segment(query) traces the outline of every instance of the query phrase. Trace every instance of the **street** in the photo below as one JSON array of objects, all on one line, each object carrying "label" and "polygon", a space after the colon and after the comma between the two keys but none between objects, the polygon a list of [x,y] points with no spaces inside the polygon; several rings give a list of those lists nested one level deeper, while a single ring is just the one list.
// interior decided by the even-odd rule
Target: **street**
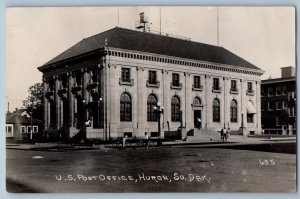
[{"label": "street", "polygon": [[[126,150],[48,150],[40,151],[7,149],[7,192],[14,192],[296,192],[296,154],[291,154],[224,148],[207,148],[182,146],[180,147],[166,147],[137,150],[130,149]],[[291,147],[296,147],[295,143],[291,143]]]}]

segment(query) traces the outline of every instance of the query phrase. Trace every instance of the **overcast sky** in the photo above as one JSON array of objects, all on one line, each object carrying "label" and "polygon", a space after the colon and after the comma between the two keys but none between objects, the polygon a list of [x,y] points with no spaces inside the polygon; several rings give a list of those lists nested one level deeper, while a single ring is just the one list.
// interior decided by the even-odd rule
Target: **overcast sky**
[{"label": "overcast sky", "polygon": [[[27,97],[28,86],[41,81],[42,75],[37,68],[79,41],[85,38],[117,26],[133,29],[141,11],[149,18],[151,30],[159,30],[160,18],[158,7],[104,7],[100,8],[92,7],[84,8],[8,8],[6,15],[6,100],[10,102],[10,110],[21,107],[23,99]],[[286,66],[295,66],[295,10],[291,7],[219,7],[219,45],[229,50],[265,71],[261,79],[280,77],[280,68]],[[215,45],[218,45],[217,38],[217,7],[161,7],[161,31],[166,33],[189,37],[194,41]]]}]

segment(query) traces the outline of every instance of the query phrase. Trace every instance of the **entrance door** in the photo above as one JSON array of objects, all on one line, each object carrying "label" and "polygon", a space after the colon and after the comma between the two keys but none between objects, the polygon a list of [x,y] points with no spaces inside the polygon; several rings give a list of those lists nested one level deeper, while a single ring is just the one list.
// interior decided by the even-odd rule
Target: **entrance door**
[{"label": "entrance door", "polygon": [[194,127],[197,128],[201,128],[202,126],[201,114],[201,110],[194,110]]}]

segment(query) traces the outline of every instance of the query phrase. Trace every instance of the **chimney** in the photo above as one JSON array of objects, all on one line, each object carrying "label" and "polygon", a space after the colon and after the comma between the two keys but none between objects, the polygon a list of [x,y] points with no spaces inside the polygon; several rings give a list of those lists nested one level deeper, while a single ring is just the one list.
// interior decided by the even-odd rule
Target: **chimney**
[{"label": "chimney", "polygon": [[282,67],[281,70],[281,78],[283,78],[294,77],[295,75],[295,67],[291,66],[286,66],[288,67]]}]

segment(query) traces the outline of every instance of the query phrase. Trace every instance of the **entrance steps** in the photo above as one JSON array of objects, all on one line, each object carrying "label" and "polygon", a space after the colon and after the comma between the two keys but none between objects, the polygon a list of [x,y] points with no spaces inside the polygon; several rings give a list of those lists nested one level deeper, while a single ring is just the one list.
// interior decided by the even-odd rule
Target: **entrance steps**
[{"label": "entrance steps", "polygon": [[221,141],[221,137],[219,132],[208,129],[200,129],[194,128],[196,129],[191,129],[191,130],[187,132],[187,140],[193,140],[210,141]]}]

